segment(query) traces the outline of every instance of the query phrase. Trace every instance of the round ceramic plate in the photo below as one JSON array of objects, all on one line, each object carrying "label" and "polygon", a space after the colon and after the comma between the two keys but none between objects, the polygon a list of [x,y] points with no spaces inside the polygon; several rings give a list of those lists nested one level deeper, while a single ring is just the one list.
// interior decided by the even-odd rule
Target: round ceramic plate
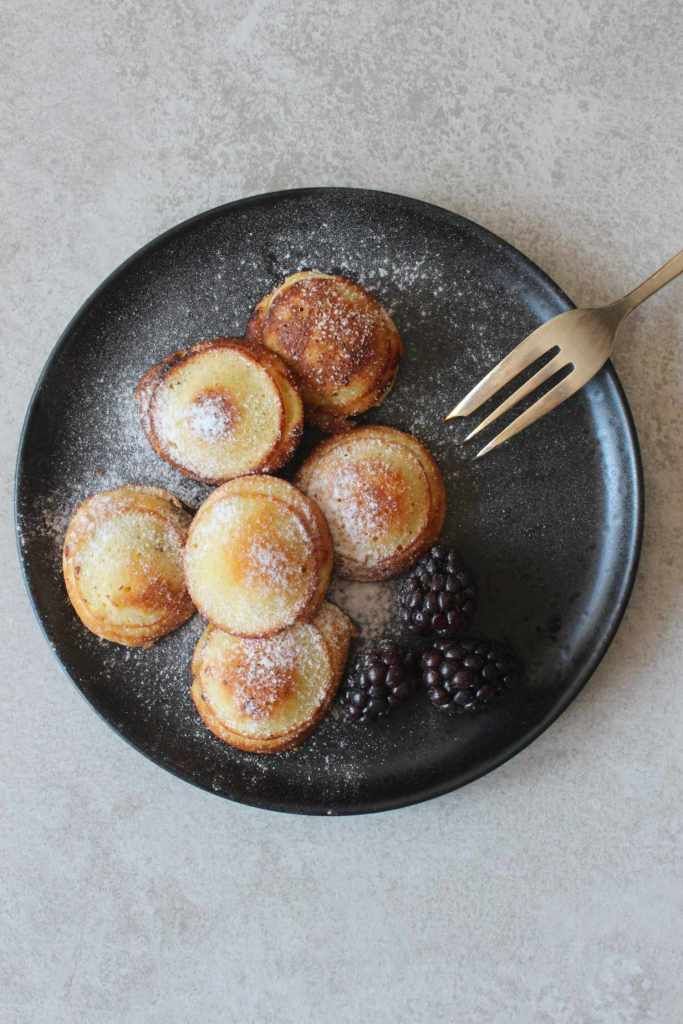
[{"label": "round ceramic plate", "polygon": [[[524,748],[562,712],[588,679],[610,643],[629,597],[639,553],[642,512],[641,461],[631,416],[614,371],[608,365],[578,397],[479,462],[472,459],[478,445],[462,445],[466,422],[444,424],[443,416],[498,359],[537,325],[571,306],[554,282],[514,248],[459,215],[412,199],[364,190],[306,189],[259,196],[217,208],[185,222],[147,245],[110,276],[75,316],[57,344],[37,385],[21,439],[16,482],[16,515],[27,585],[43,629],[63,666],[91,705],[139,751],[189,782],[236,801],[292,812],[340,814],[390,809],[442,794],[477,778]],[[407,347],[396,387],[382,407],[361,419],[411,431],[426,442],[442,466],[449,494],[444,538],[458,546],[480,578],[479,631],[512,642],[528,666],[524,687],[484,715],[449,718],[434,710],[422,695],[387,719],[366,727],[347,723],[338,705],[301,749],[276,756],[245,754],[225,746],[203,728],[189,696],[189,661],[202,624],[197,618],[149,650],[130,650],[95,638],[82,627],[67,601],[60,570],[61,542],[71,509],[94,491],[130,482],[164,486],[195,507],[208,492],[156,458],[139,426],[132,390],[143,371],[172,350],[217,335],[241,335],[255,302],[286,275],[302,267],[346,274],[373,290],[395,318]],[[395,632],[394,584],[335,584],[332,597],[354,617],[366,638]]]}]

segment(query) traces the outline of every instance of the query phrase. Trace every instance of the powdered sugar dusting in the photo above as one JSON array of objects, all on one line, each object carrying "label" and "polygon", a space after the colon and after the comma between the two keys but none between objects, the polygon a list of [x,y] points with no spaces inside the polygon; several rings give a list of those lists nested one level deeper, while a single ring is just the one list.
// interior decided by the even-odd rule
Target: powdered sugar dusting
[{"label": "powdered sugar dusting", "polygon": [[230,436],[236,424],[237,414],[235,407],[225,394],[219,393],[206,392],[197,396],[188,408],[187,417],[191,430],[203,440],[208,443],[214,443],[225,439]]},{"label": "powdered sugar dusting", "polygon": [[293,691],[294,675],[297,658],[297,648],[293,633],[286,632],[267,640],[252,640],[242,644],[243,655],[234,674],[233,695],[241,711],[256,721],[268,718],[274,707]]},{"label": "powdered sugar dusting", "polygon": [[[287,318],[280,321],[281,344],[293,355],[306,382],[327,394],[347,385],[353,377],[375,355],[377,331],[382,319],[380,310],[368,305],[362,294],[340,292],[336,283],[324,278],[307,278],[298,282],[284,293],[289,303],[298,295],[304,300],[303,311],[294,321],[289,320],[290,310],[286,303],[282,312]],[[308,351],[304,362],[299,362],[303,347]],[[277,319],[279,310],[275,306],[274,313]],[[291,331],[292,322],[298,325]]]},{"label": "powdered sugar dusting", "polygon": [[346,534],[352,540],[378,540],[379,536],[386,528],[388,522],[392,522],[399,509],[398,497],[395,491],[396,483],[395,474],[377,460],[372,465],[372,479],[368,479],[368,471],[351,462],[343,465],[335,474],[330,501],[338,505],[338,514]]},{"label": "powdered sugar dusting", "polygon": [[[282,535],[278,536],[265,537],[255,536],[249,540],[246,557],[248,568],[246,576],[248,582],[260,586],[266,584],[281,591],[290,589],[301,576],[298,563],[293,560],[290,552],[282,544]],[[299,526],[297,532],[302,533]]]},{"label": "powdered sugar dusting", "polygon": [[21,523],[20,534],[21,547],[25,547],[30,535],[41,537],[47,539],[53,547],[59,544],[61,553],[61,542],[65,536],[72,510],[65,502],[63,493],[56,491],[50,494],[45,495],[43,499],[34,506],[28,524]]},{"label": "powdered sugar dusting", "polygon": [[329,599],[345,611],[361,631],[364,639],[374,639],[397,634],[397,626],[395,610],[396,598],[396,586],[394,581],[370,582],[358,582],[335,578],[330,591]]}]

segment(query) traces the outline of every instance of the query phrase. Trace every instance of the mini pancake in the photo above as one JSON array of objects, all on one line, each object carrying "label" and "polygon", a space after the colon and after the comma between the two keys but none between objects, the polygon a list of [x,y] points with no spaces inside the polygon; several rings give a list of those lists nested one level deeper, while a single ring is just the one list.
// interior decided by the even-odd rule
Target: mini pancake
[{"label": "mini pancake", "polygon": [[146,646],[178,627],[193,615],[194,608],[186,588],[183,573],[183,550],[192,516],[172,494],[160,489],[128,485],[92,496],[77,507],[68,525],[63,548],[63,571],[68,596],[81,622],[96,636],[131,647]]},{"label": "mini pancake", "polygon": [[188,537],[185,554],[185,572],[188,589],[201,613],[213,624],[242,638],[271,636],[296,622],[307,621],[317,612],[329,582],[331,567],[328,530],[320,513],[308,499],[285,481],[259,486],[249,485],[244,477],[225,484],[209,496],[197,512]]},{"label": "mini pancake", "polygon": [[441,474],[432,456],[416,438],[388,427],[364,427],[332,438],[317,447],[302,466],[295,480],[301,489],[318,503],[328,522],[332,535],[338,572],[343,577],[356,580],[376,580],[390,578],[406,570],[434,541],[441,531],[445,515],[445,491]]},{"label": "mini pancake", "polygon": [[253,752],[272,753],[295,747],[314,729],[325,713],[334,697],[343,673],[353,628],[349,619],[335,606],[325,603],[311,623],[297,624],[269,639],[244,639],[223,632],[209,625],[198,641],[193,658],[191,696],[204,723],[215,736],[236,748]]},{"label": "mini pancake", "polygon": [[358,284],[346,278],[315,271],[304,271],[292,275],[258,303],[247,327],[247,337],[266,346],[278,354],[294,371],[299,382],[308,417],[324,429],[337,429],[348,416],[355,415],[381,403],[394,382],[402,350],[402,344],[396,326],[378,301]]},{"label": "mini pancake", "polygon": [[418,459],[401,445],[391,444],[375,438],[359,439],[350,433],[348,445],[338,445],[320,456],[309,476],[303,469],[300,481],[310,495],[323,504],[332,534],[339,573],[354,579],[367,575],[371,578],[393,574],[394,559],[420,542],[429,524],[430,496],[428,481]]},{"label": "mini pancake", "polygon": [[265,472],[279,468],[290,458],[301,436],[303,420],[303,406],[291,372],[276,355],[261,346],[245,344],[236,339],[219,338],[174,353],[146,372],[136,389],[143,427],[156,453],[186,475],[207,483],[219,483],[247,473]]},{"label": "mini pancake", "polygon": [[[283,502],[303,518],[315,545],[319,570],[319,586],[312,602],[317,606],[327,591],[332,570],[334,557],[332,540],[328,524],[320,509],[316,503],[286,481],[279,478],[266,475],[256,475],[241,478],[233,483],[233,493],[266,495]],[[207,501],[213,499],[212,494]]]}]

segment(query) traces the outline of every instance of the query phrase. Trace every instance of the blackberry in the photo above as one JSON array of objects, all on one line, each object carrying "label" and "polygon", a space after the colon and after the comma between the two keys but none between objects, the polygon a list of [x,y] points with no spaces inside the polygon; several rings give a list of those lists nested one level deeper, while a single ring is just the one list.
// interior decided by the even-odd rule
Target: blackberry
[{"label": "blackberry", "polygon": [[476,606],[476,586],[472,575],[456,551],[443,545],[436,545],[415,564],[399,593],[400,618],[405,628],[411,632],[423,635],[454,636],[467,630],[472,621]]},{"label": "blackberry", "polygon": [[430,700],[438,709],[456,714],[478,711],[520,682],[521,668],[516,658],[508,648],[499,643],[484,639],[461,639],[438,642],[422,654],[422,678]]},{"label": "blackberry", "polygon": [[417,653],[392,641],[384,640],[363,653],[357,660],[347,680],[342,699],[348,715],[352,720],[364,722],[383,716],[413,696],[418,686],[419,668]]}]

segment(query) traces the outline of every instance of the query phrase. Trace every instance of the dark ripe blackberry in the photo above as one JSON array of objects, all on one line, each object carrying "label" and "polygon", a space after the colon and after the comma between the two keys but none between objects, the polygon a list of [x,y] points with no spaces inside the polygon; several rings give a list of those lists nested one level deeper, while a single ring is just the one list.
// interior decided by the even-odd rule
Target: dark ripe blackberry
[{"label": "dark ripe blackberry", "polygon": [[355,721],[364,722],[387,715],[395,708],[413,696],[417,688],[419,679],[419,653],[389,640],[384,640],[365,651],[356,661],[347,679],[342,701],[350,718]]},{"label": "dark ripe blackberry", "polygon": [[521,667],[515,656],[505,645],[485,639],[440,640],[422,654],[422,678],[430,700],[438,709],[455,714],[478,711],[519,683],[521,678]]},{"label": "dark ripe blackberry", "polygon": [[420,635],[456,636],[467,630],[472,622],[476,606],[476,586],[473,577],[455,550],[443,545],[435,545],[412,569],[399,594],[400,615],[403,626],[410,632]]}]

